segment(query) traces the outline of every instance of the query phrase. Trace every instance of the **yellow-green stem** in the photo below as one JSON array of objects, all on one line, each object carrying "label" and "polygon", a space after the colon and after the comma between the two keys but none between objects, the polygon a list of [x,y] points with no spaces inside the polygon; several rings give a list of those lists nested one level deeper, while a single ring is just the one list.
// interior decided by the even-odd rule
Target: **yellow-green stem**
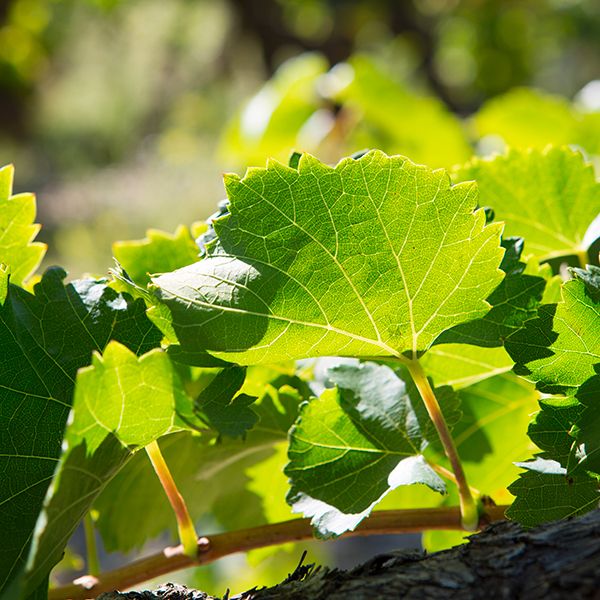
[{"label": "yellow-green stem", "polygon": [[95,526],[91,515],[88,511],[83,520],[86,551],[86,568],[88,575],[97,576],[100,574],[100,568],[95,533]]},{"label": "yellow-green stem", "polygon": [[177,522],[180,541],[183,547],[185,555],[192,557],[196,556],[198,551],[197,546],[198,537],[192,520],[184,500],[179,492],[157,442],[155,441],[147,445],[146,449],[148,456],[173,509]]},{"label": "yellow-green stem", "polygon": [[479,516],[478,508],[471,493],[456,447],[433,390],[419,361],[415,359],[406,364],[419,391],[430,417],[436,428],[446,455],[450,462],[456,480],[459,496],[463,528],[468,531],[474,531],[478,528]]}]

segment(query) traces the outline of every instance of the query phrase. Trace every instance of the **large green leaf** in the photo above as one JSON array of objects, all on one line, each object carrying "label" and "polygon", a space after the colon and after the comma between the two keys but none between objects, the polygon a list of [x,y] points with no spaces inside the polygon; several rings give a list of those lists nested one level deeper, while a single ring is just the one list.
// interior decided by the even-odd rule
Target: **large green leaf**
[{"label": "large green leaf", "polygon": [[360,357],[414,355],[426,351],[442,332],[457,324],[483,316],[490,309],[486,299],[502,280],[499,224],[486,226],[484,210],[476,210],[477,196],[474,184],[451,186],[446,173],[419,166],[402,157],[390,157],[374,150],[358,160],[344,159],[334,169],[305,154],[296,170],[271,161],[266,169],[250,169],[243,179],[230,175],[226,180],[231,212],[213,223],[219,239],[208,247],[208,256],[200,262],[154,279],[160,299],[171,308],[175,330],[183,348],[206,350],[220,357],[244,364],[280,361],[310,356],[344,355]]},{"label": "large green leaf", "polygon": [[[445,486],[421,455],[429,439],[436,439],[436,435],[421,402],[418,392],[412,383],[408,383],[389,367],[372,363],[342,364],[330,370],[331,381],[339,387],[322,392],[320,397],[304,405],[299,418],[290,435],[289,462],[285,472],[290,478],[291,488],[288,500],[295,511],[311,517],[320,535],[339,534],[356,526],[388,492],[401,485],[422,483],[439,492],[445,492]],[[441,388],[436,392],[450,422],[456,421],[456,397],[450,388]]]},{"label": "large green leaf", "polygon": [[27,590],[31,591],[60,559],[66,543],[101,491],[134,451],[164,435],[182,429],[176,412],[189,401],[167,355],[159,349],[154,349],[139,358],[124,346],[114,341],[108,344],[103,355],[93,355],[91,366],[81,369],[77,376],[71,421],[65,433],[64,450],[59,462],[51,488],[45,499],[43,512],[35,532],[33,554],[30,558],[26,574]]},{"label": "large green leaf", "polygon": [[459,180],[476,179],[480,192],[480,205],[493,208],[497,220],[505,221],[504,235],[522,236],[526,241],[526,251],[541,259],[580,253],[587,250],[583,242],[585,234],[592,222],[600,213],[600,183],[596,181],[593,166],[585,161],[581,154],[566,147],[553,147],[545,150],[511,151],[506,155],[497,156],[487,160],[476,159],[458,173]]},{"label": "large green leaf", "polygon": [[161,334],[146,318],[144,304],[140,301],[132,301],[107,287],[104,281],[84,280],[63,284],[65,273],[59,269],[50,269],[35,287],[35,295],[10,284],[6,299],[0,309],[0,423],[0,470],[6,478],[0,493],[0,528],[3,532],[4,542],[0,548],[0,593],[24,565],[33,530],[47,489],[59,459],[64,429],[71,405],[77,369],[90,363],[93,350],[101,351],[110,339],[117,339],[138,354],[159,345]]},{"label": "large green leaf", "polygon": [[12,166],[7,166],[0,169],[0,263],[9,266],[11,277],[11,282],[16,285],[22,285],[36,269],[44,256],[46,249],[46,245],[39,242],[32,242],[41,227],[34,223],[36,212],[36,202],[33,194],[25,194],[11,195],[12,189],[14,170]]}]

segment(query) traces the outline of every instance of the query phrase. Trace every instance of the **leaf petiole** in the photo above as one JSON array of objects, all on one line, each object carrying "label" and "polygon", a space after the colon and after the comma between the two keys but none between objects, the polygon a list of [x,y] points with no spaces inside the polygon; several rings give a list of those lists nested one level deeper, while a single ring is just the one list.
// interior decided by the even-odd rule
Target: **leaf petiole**
[{"label": "leaf petiole", "polygon": [[185,555],[193,558],[197,556],[198,548],[197,544],[198,537],[192,520],[184,500],[176,486],[170,471],[165,461],[157,441],[153,441],[145,447],[149,458],[154,470],[157,475],[175,514],[177,521],[179,537],[182,544]]},{"label": "leaf petiole", "polygon": [[[451,471],[440,465],[439,464],[428,461],[429,466],[442,477],[452,482],[457,485],[457,480],[455,474]],[[481,496],[481,492],[477,489],[472,486],[469,486],[472,495],[476,497]]]},{"label": "leaf petiole", "polygon": [[434,392],[418,359],[414,359],[407,363],[407,367],[420,394],[439,436],[446,455],[451,464],[459,494],[462,522],[463,528],[468,531],[476,531],[479,521],[479,511],[468,484],[465,473],[452,437]]}]

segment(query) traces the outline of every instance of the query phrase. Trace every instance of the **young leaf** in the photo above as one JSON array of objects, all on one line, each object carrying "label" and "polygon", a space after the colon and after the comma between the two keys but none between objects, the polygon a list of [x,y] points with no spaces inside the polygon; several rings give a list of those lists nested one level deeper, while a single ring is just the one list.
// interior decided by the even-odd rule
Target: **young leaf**
[{"label": "young leaf", "polygon": [[[421,456],[427,444],[427,436],[433,435],[427,416],[420,407],[421,400],[414,386],[408,385],[390,368],[372,363],[341,365],[331,371],[331,379],[339,388],[324,391],[321,396],[304,405],[299,418],[290,434],[289,463],[285,471],[292,481],[288,500],[294,510],[311,517],[321,535],[338,534],[355,527],[389,491],[400,485],[422,483],[441,493],[445,491],[445,485]],[[455,397],[448,388],[438,396],[453,413]]]},{"label": "young leaf", "polygon": [[[263,371],[258,376],[251,367],[243,390],[260,396],[253,407],[259,419],[255,427],[248,432],[244,438],[218,437],[208,431],[201,435],[175,434],[160,440],[161,449],[195,520],[212,513],[225,528],[249,527],[267,522],[261,495],[247,488],[251,480],[245,471],[271,457],[275,446],[286,441],[288,431],[296,418],[299,405],[306,396],[303,384],[297,378]],[[124,552],[137,548],[167,529],[174,529],[174,521],[171,509],[145,454],[137,452],[128,464],[110,481],[93,506],[99,513],[97,524],[107,550]],[[266,498],[273,493],[267,482],[262,488],[262,495]],[[253,383],[251,389],[246,388],[249,380]]]},{"label": "young leaf", "polygon": [[600,213],[600,183],[596,181],[593,166],[585,161],[581,153],[565,147],[552,147],[545,150],[511,151],[507,154],[486,160],[476,159],[465,167],[459,174],[459,180],[476,179],[480,192],[480,205],[493,207],[497,220],[505,222],[504,235],[521,236],[526,240],[526,251],[541,260],[557,256],[577,254],[587,249],[583,243],[585,234],[592,222]]},{"label": "young leaf", "polygon": [[161,334],[146,318],[144,304],[139,301],[134,302],[111,289],[103,281],[85,280],[64,284],[65,271],[51,268],[34,288],[35,296],[16,286],[9,285],[7,297],[0,309],[0,408],[5,426],[0,435],[0,469],[11,483],[0,490],[0,526],[6,541],[0,549],[0,592],[24,565],[32,532],[60,455],[64,429],[71,404],[77,369],[89,364],[93,350],[101,351],[110,339],[116,339],[137,353],[143,353],[160,344]]},{"label": "young leaf", "polygon": [[151,274],[168,272],[193,263],[198,260],[199,248],[193,240],[187,227],[179,226],[172,235],[159,230],[151,229],[147,231],[145,239],[139,240],[121,241],[113,243],[113,254],[116,259],[135,283],[144,287],[149,283]]},{"label": "young leaf", "polygon": [[163,435],[180,429],[176,415],[177,408],[186,404],[188,400],[166,354],[157,348],[138,358],[135,354],[117,342],[110,342],[102,355],[95,354],[89,367],[80,370],[77,376],[71,423],[67,427],[65,438],[65,449],[60,459],[52,486],[44,501],[44,509],[35,531],[34,555],[30,557],[26,575],[28,591],[32,589],[61,557],[65,545],[79,523],[104,487],[136,449],[143,447]]},{"label": "young leaf", "polygon": [[417,355],[427,350],[442,332],[457,324],[483,316],[490,309],[485,300],[504,277],[498,268],[503,252],[499,243],[500,225],[485,226],[484,210],[475,211],[477,200],[474,184],[451,186],[446,173],[415,165],[403,157],[390,157],[373,150],[358,160],[345,159],[332,169],[305,153],[296,170],[271,161],[266,169],[250,169],[243,180],[233,175],[226,178],[230,213],[213,223],[219,239],[208,248],[209,255],[198,263],[154,279],[160,299],[171,308],[175,330],[183,349],[204,349],[220,357],[243,364],[274,362],[313,356],[344,355],[359,357]]},{"label": "young leaf", "polygon": [[33,194],[25,194],[11,195],[14,171],[13,167],[9,165],[0,169],[0,264],[4,264],[10,267],[11,283],[21,286],[33,273],[39,265],[46,251],[46,245],[39,242],[32,242],[41,227],[34,223],[36,212],[36,202]]}]

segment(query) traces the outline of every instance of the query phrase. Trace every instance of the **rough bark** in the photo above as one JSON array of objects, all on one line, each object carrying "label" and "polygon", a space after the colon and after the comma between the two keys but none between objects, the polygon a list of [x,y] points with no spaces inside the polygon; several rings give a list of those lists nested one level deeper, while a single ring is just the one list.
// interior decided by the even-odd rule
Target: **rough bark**
[{"label": "rough bark", "polygon": [[[600,509],[578,518],[552,523],[530,530],[524,530],[514,523],[504,522],[491,525],[484,532],[474,535],[466,545],[430,555],[419,552],[397,552],[381,555],[348,572],[301,566],[285,581],[275,587],[248,591],[235,598],[239,600],[369,600],[377,598],[396,598],[425,600],[450,598],[454,600],[473,599],[499,600],[528,599],[559,600],[600,599]],[[211,600],[204,593],[169,584],[155,592],[103,594],[99,600]]]}]

